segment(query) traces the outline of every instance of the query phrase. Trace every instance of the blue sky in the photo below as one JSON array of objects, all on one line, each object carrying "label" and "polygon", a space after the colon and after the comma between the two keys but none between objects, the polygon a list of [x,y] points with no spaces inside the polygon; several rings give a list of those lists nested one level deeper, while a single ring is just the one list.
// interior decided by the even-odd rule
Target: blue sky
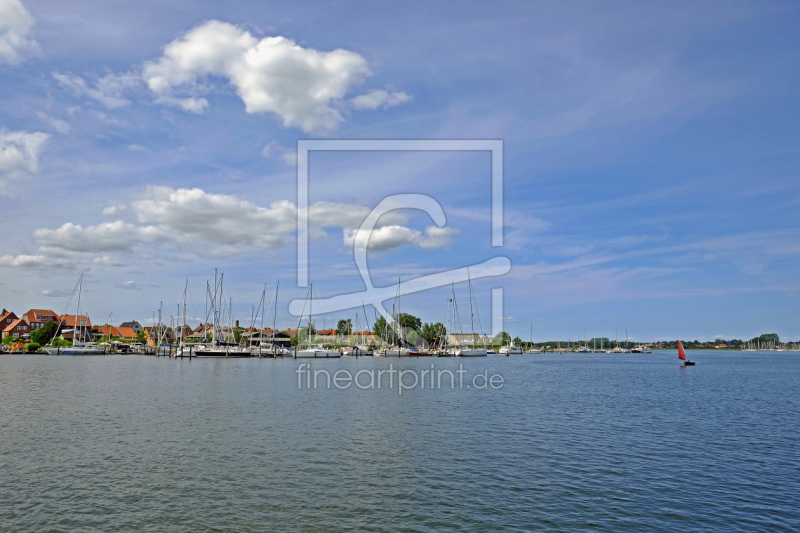
[{"label": "blue sky", "polygon": [[[369,252],[375,286],[506,256],[513,262],[510,274],[474,283],[483,323],[490,321],[490,288],[505,288],[505,329],[527,339],[532,321],[536,338],[625,335],[641,340],[744,338],[775,331],[785,340],[800,340],[800,223],[800,139],[798,6],[792,2],[618,3],[569,2],[429,3],[69,2],[0,0],[0,202],[7,228],[0,239],[0,306],[19,312],[36,306],[62,312],[79,272],[85,272],[89,296],[85,309],[96,322],[147,319],[162,302],[168,316],[189,278],[194,316],[202,316],[204,285],[216,266],[224,272],[237,317],[246,322],[264,287],[280,279],[279,326],[297,327],[287,305],[306,291],[297,287],[293,211],[297,201],[293,154],[298,139],[503,139],[505,154],[505,247],[490,247],[489,153],[314,153],[310,161],[310,201],[320,209],[310,251],[311,279],[321,298],[364,289],[345,237],[384,196],[400,193],[426,193],[443,205],[448,231],[434,239],[424,232],[434,223],[422,212],[400,212],[383,222],[385,240]],[[402,307],[428,321],[442,320],[449,288],[406,296]],[[350,310],[316,318],[319,326],[356,315]],[[455,287],[461,305],[466,305],[467,288]]]}]

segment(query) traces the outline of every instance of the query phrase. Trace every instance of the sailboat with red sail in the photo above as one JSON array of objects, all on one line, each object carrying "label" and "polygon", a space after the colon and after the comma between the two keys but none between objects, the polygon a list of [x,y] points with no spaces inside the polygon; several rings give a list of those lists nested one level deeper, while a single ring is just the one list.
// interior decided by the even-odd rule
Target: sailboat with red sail
[{"label": "sailboat with red sail", "polygon": [[687,359],[686,354],[683,347],[681,342],[679,341],[678,345],[679,357],[680,360],[684,361],[684,366],[691,366],[696,364],[696,363],[692,361]]}]

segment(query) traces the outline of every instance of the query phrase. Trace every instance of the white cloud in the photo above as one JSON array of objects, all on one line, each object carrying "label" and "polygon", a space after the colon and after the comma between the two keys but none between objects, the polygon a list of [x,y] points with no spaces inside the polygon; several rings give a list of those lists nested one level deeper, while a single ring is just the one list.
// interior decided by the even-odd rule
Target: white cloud
[{"label": "white cloud", "polygon": [[27,11],[20,0],[0,0],[0,63],[4,62],[13,65],[18,65],[28,56],[38,52],[40,46],[29,36],[35,21],[31,14]]},{"label": "white cloud", "polygon": [[70,223],[66,223],[54,230],[44,228],[35,230],[33,234],[34,240],[42,246],[52,248],[77,252],[130,251],[135,244],[162,242],[169,239],[159,229],[151,226],[141,227],[118,221],[85,227]]},{"label": "white cloud", "polygon": [[50,135],[40,132],[30,133],[22,131],[16,132],[10,131],[0,128],[0,194],[6,194],[8,181],[26,178],[38,172],[39,164],[39,155]]},{"label": "white cloud", "polygon": [[92,260],[92,263],[96,265],[109,267],[114,266],[114,267],[119,266],[124,266],[125,264],[124,262],[120,261],[108,256],[100,256],[102,257],[97,257]]},{"label": "white cloud", "polygon": [[295,149],[285,147],[274,141],[272,141],[266,145],[262,151],[262,156],[265,158],[279,158],[285,165],[293,167],[297,165],[297,153]]},{"label": "white cloud", "polygon": [[180,107],[183,110],[197,114],[202,114],[208,111],[209,105],[208,101],[204,98],[187,97],[179,98],[168,95],[164,95],[156,98],[156,103],[159,103],[176,107]]},{"label": "white cloud", "polygon": [[118,126],[125,126],[126,124],[125,122],[116,118],[110,116],[104,113],[94,110],[90,110],[89,113],[92,116],[105,123]]},{"label": "white cloud", "polygon": [[6,254],[0,258],[0,265],[14,267],[32,267],[39,266],[46,262],[47,258],[43,255],[26,255],[24,254],[15,256]]},{"label": "white cloud", "polygon": [[113,216],[125,210],[126,206],[123,204],[119,204],[117,205],[109,206],[103,209],[102,214],[105,216]]},{"label": "white cloud", "polygon": [[54,118],[49,116],[44,112],[40,112],[36,114],[40,119],[46,122],[52,128],[57,132],[65,135],[70,132],[70,127],[68,123],[62,120]]},{"label": "white cloud", "polygon": [[[211,253],[237,253],[251,249],[278,248],[291,244],[295,240],[297,209],[290,201],[277,201],[264,208],[233,196],[207,193],[200,189],[174,189],[163,186],[150,186],[144,192],[141,199],[131,204],[140,225],[118,221],[89,226],[67,223],[56,229],[39,228],[33,232],[33,240],[40,245],[39,255],[33,259],[6,257],[3,261],[7,265],[33,260],[46,261],[60,253],[74,263],[85,260],[85,253],[112,253],[92,259],[92,264],[103,266],[119,266],[123,262],[113,254],[127,254],[138,250],[139,245],[172,245],[178,250],[200,251],[199,246],[206,245]],[[399,225],[407,222],[408,216],[401,212],[392,212],[382,216],[369,248],[382,251],[408,244],[425,249],[447,246],[456,229],[429,227],[424,233]],[[327,228],[341,228],[350,239],[371,210],[361,205],[321,202],[309,207],[309,234],[312,239],[325,238]],[[125,208],[121,204],[105,208],[103,214],[112,215]]]},{"label": "white cloud", "polygon": [[[196,27],[168,44],[161,59],[144,64],[143,76],[158,101],[183,107],[195,112],[204,111],[209,103],[203,99],[196,99],[197,82],[205,76],[217,76],[227,78],[244,103],[247,113],[275,113],[282,119],[285,126],[298,127],[307,132],[333,130],[344,120],[337,108],[352,85],[360,82],[370,74],[366,60],[357,53],[341,49],[327,52],[301,47],[292,40],[282,37],[270,37],[259,40],[248,32],[234,25],[212,19]],[[174,96],[176,91],[187,93],[189,98]]]},{"label": "white cloud", "polygon": [[126,281],[115,285],[115,287],[127,290],[140,290],[143,288],[137,284],[133,281]]},{"label": "white cloud", "polygon": [[130,144],[125,146],[126,149],[132,151],[144,152],[148,152],[151,151],[147,148],[143,146],[134,144]]},{"label": "white cloud", "polygon": [[126,90],[135,87],[141,83],[140,77],[136,74],[130,72],[118,74],[111,73],[97,80],[92,88],[84,79],[76,75],[53,72],[53,76],[60,86],[76,97],[87,96],[99,102],[109,109],[123,107],[130,104],[130,100],[126,99],[123,95]]},{"label": "white cloud", "polygon": [[43,290],[40,294],[47,297],[63,297],[70,296],[71,292],[63,290]]},{"label": "white cloud", "polygon": [[450,228],[441,228],[434,226],[426,228],[424,233],[404,226],[391,225],[374,229],[371,234],[354,230],[350,231],[344,230],[344,242],[346,246],[362,248],[366,245],[365,240],[369,238],[369,250],[375,252],[384,252],[399,248],[405,245],[410,245],[429,250],[449,246],[452,240],[452,236],[458,233],[458,230]]},{"label": "white cloud", "polygon": [[403,92],[399,91],[373,90],[368,93],[358,96],[350,100],[351,105],[356,109],[363,109],[374,110],[380,107],[387,108],[402,104],[411,100],[411,96]]}]

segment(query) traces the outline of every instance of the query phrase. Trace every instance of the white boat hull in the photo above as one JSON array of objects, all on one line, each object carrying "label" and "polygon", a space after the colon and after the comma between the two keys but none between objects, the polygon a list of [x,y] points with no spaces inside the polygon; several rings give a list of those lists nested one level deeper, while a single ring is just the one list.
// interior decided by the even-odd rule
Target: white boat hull
[{"label": "white boat hull", "polygon": [[59,348],[44,348],[44,351],[50,355],[105,355],[105,350],[96,348],[61,347]]},{"label": "white boat hull", "polygon": [[328,350],[299,350],[294,353],[294,358],[338,358],[342,357],[342,354],[336,351]]},{"label": "white boat hull", "polygon": [[456,355],[460,357],[480,357],[487,356],[488,354],[486,349],[463,349],[456,351]]}]

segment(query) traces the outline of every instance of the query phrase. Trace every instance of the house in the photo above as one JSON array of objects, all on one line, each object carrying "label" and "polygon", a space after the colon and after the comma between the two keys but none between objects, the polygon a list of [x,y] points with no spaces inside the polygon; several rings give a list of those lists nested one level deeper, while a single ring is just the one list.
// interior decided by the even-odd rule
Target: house
[{"label": "house", "polygon": [[452,345],[464,346],[473,344],[473,342],[477,345],[487,345],[492,343],[492,340],[486,336],[481,336],[477,334],[473,334],[451,333],[448,338],[448,343]]},{"label": "house", "polygon": [[213,328],[213,325],[209,323],[205,324],[201,324],[192,330],[193,333],[204,333],[209,330]]},{"label": "house", "polygon": [[3,309],[0,315],[0,331],[2,331],[12,323],[19,318],[15,313]]},{"label": "house", "polygon": [[11,337],[17,337],[26,340],[30,338],[30,327],[25,320],[21,318],[18,318],[5,327],[2,332],[2,338]]},{"label": "house", "polygon": [[144,329],[138,321],[129,321],[127,322],[123,322],[120,326],[120,328],[129,328],[133,330],[136,334],[137,334]]},{"label": "house", "polygon": [[99,339],[104,337],[115,338],[120,337],[118,328],[111,326],[106,324],[102,326],[92,326],[92,333],[94,337]]},{"label": "house", "polygon": [[296,328],[290,328],[284,331],[288,334],[290,338],[296,338],[299,330]]},{"label": "house", "polygon": [[59,316],[51,310],[37,309],[31,309],[22,315],[22,318],[29,324],[31,331],[44,327],[48,322],[59,322]]},{"label": "house", "polygon": [[122,340],[133,341],[137,340],[138,336],[138,332],[136,332],[132,327],[121,326],[117,329],[118,335],[116,336]]},{"label": "house", "polygon": [[193,329],[187,325],[185,326],[179,326],[174,329],[174,338],[177,340],[190,338],[193,333]]},{"label": "house", "polygon": [[61,337],[67,340],[72,340],[74,331],[75,340],[81,342],[88,342],[92,340],[92,324],[88,317],[81,315],[65,315],[59,318],[62,325],[62,333]]},{"label": "house", "polygon": [[147,327],[143,328],[147,341],[147,346],[155,346],[158,344],[172,344],[175,338],[173,330],[164,325],[159,325],[154,327]]}]

